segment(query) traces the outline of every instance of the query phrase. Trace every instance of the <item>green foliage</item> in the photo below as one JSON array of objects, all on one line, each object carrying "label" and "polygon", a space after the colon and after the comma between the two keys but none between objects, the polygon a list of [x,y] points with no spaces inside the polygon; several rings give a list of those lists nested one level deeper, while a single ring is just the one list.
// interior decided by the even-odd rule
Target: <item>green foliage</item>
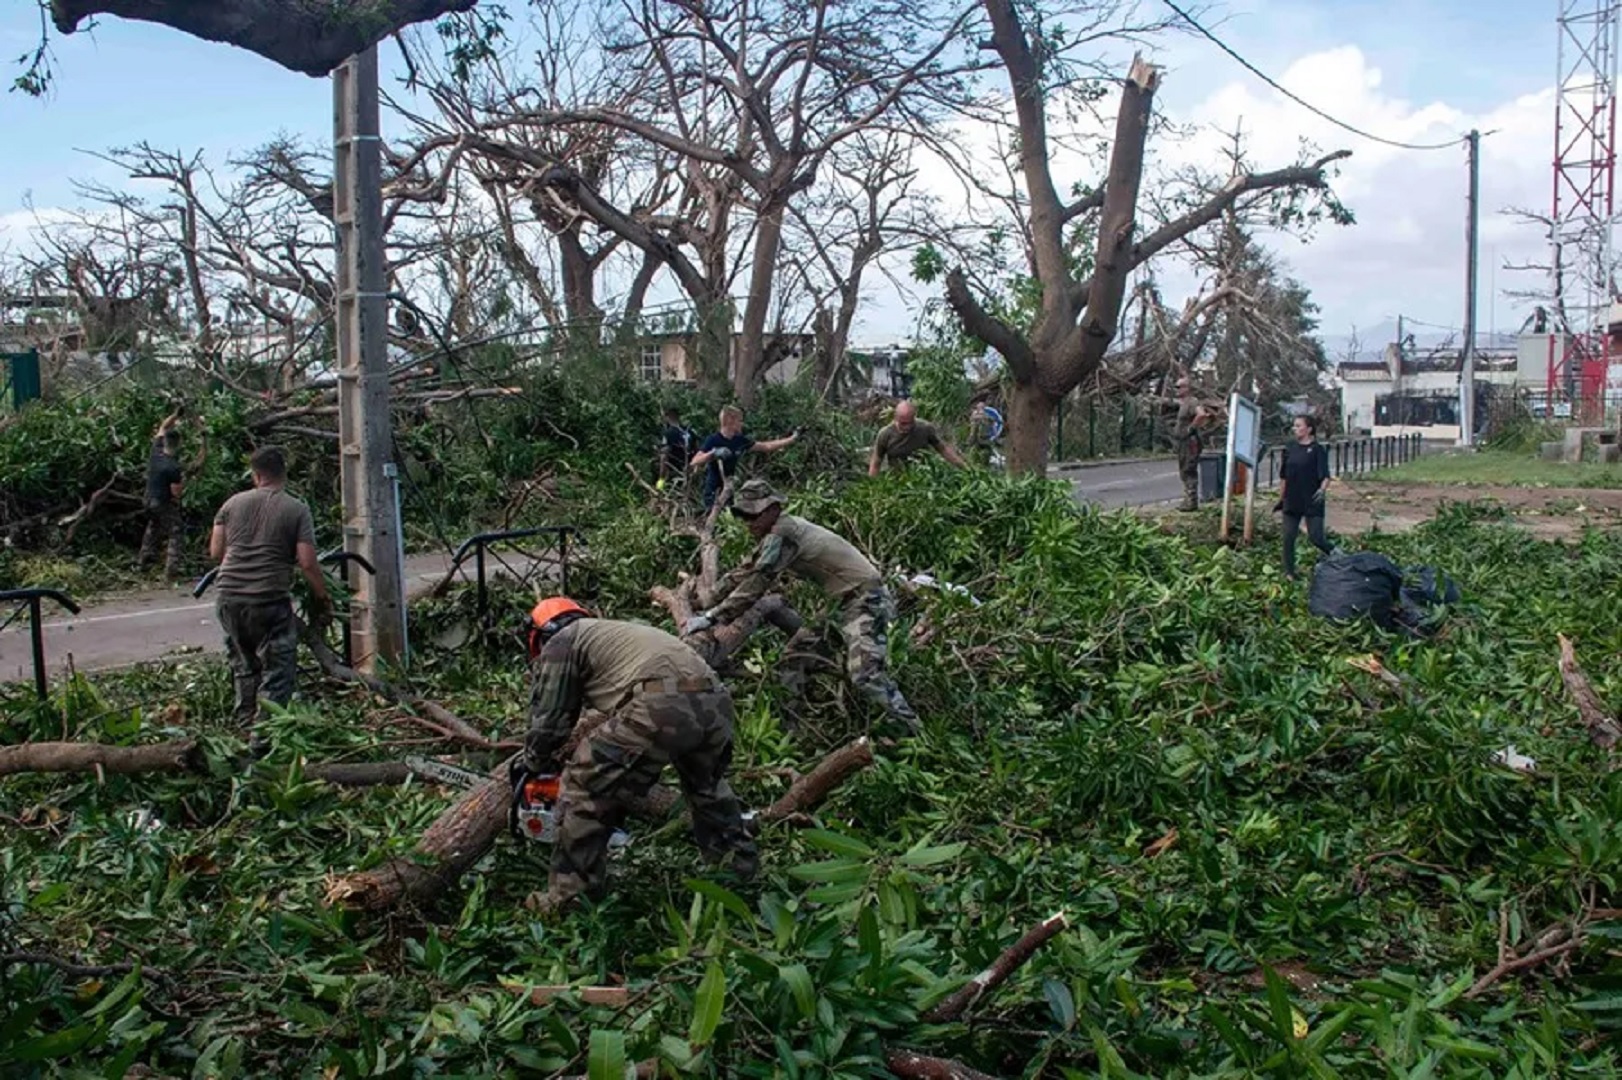
[{"label": "green foliage", "polygon": [[[623,1075],[628,1064],[657,1058],[667,1075],[881,1077],[885,1048],[921,1046],[1005,1076],[1603,1076],[1617,1071],[1614,924],[1600,923],[1562,977],[1536,967],[1469,1001],[1462,993],[1497,960],[1500,909],[1516,942],[1589,903],[1612,907],[1622,855],[1622,791],[1560,691],[1553,636],[1571,634],[1600,694],[1622,699],[1622,536],[1591,531],[1571,547],[1539,542],[1477,506],[1456,506],[1414,533],[1370,540],[1401,563],[1434,563],[1459,579],[1467,600],[1434,639],[1416,642],[1316,620],[1277,572],[1275,551],[1198,547],[1129,516],[1077,509],[1064,486],[926,467],[792,492],[791,508],[851,536],[885,567],[928,572],[975,595],[919,589],[892,640],[893,666],[927,727],[834,794],[813,829],[766,828],[760,880],[733,888],[709,879],[682,826],[637,823],[608,899],[554,924],[530,922],[519,901],[545,880],[545,852],[506,840],[434,909],[365,921],[321,906],[325,878],[405,851],[451,796],[430,786],[340,791],[304,778],[298,759],[392,757],[390,719],[357,694],[327,691],[270,719],[273,755],[246,767],[223,726],[230,683],[218,664],[69,683],[42,709],[20,689],[0,701],[4,742],[71,736],[130,743],[162,737],[167,703],[182,701],[211,758],[210,777],[18,776],[3,781],[12,830],[0,859],[0,952],[60,948],[94,964],[140,958],[162,975],[83,979],[37,964],[8,965],[0,1001],[0,1066],[8,1076],[122,1075],[134,1063],[163,1076]],[[811,733],[854,725],[832,679],[814,683],[799,737],[782,731],[770,639],[747,655],[739,678],[735,785],[747,805],[764,806],[824,750]],[[608,614],[647,618],[646,588],[691,564],[692,544],[637,511],[618,510],[591,534],[588,579]],[[420,686],[489,733],[517,734],[524,704],[523,662],[513,650],[424,660]],[[1063,908],[1074,924],[978,1006],[974,1025],[923,1023],[923,1014],[1040,920]],[[541,983],[598,985],[619,977],[634,989],[622,1011],[564,997],[539,1007],[518,989]],[[1509,743],[1538,762],[1532,775],[1496,766],[1491,754]],[[1403,683],[1396,689],[1346,662],[1372,652]],[[729,521],[729,554],[749,544]],[[810,615],[824,602],[795,593]]]},{"label": "green foliage", "polygon": [[1372,474],[1378,480],[1395,483],[1438,484],[1471,486],[1488,485],[1570,488],[1622,488],[1622,465],[1590,462],[1574,463],[1543,460],[1525,451],[1486,449],[1475,452],[1453,452],[1424,456],[1407,463]]}]

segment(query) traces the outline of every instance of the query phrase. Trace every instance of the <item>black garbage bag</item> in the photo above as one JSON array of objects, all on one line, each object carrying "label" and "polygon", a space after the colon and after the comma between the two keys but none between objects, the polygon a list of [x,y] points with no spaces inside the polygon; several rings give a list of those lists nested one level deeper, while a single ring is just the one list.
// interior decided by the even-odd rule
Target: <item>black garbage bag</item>
[{"label": "black garbage bag", "polygon": [[1403,572],[1391,559],[1377,552],[1336,553],[1320,559],[1315,566],[1309,593],[1309,610],[1320,617],[1337,620],[1351,620],[1365,615],[1384,629],[1392,629],[1403,583]]},{"label": "black garbage bag", "polygon": [[1460,602],[1461,594],[1457,584],[1445,574],[1431,567],[1415,566],[1405,570],[1395,617],[1398,625],[1414,635],[1427,636],[1435,632],[1446,618],[1446,607]]}]

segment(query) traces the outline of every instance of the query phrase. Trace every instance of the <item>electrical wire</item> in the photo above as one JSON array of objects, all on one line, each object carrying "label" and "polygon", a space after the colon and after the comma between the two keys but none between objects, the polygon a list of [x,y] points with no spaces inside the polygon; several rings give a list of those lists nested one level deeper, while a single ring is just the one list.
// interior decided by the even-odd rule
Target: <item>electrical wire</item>
[{"label": "electrical wire", "polygon": [[1212,33],[1173,0],[1161,1],[1190,26],[1255,76],[1287,98],[1321,118],[1350,133],[1377,143],[1401,149],[1426,151],[1448,149],[1468,142],[1469,136],[1460,136],[1449,141],[1438,143],[1413,143],[1386,138],[1369,132],[1343,121],[1306,101],[1281,85]]}]

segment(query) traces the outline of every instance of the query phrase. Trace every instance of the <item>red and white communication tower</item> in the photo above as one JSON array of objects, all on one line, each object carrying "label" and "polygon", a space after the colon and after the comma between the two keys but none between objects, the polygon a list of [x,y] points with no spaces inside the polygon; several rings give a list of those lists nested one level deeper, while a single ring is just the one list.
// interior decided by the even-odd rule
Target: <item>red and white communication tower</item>
[{"label": "red and white communication tower", "polygon": [[1611,223],[1615,207],[1618,32],[1622,7],[1620,0],[1558,0],[1559,44],[1551,241],[1554,335],[1550,337],[1547,390],[1551,409],[1556,401],[1572,402],[1574,416],[1603,407],[1615,286],[1611,280]]}]

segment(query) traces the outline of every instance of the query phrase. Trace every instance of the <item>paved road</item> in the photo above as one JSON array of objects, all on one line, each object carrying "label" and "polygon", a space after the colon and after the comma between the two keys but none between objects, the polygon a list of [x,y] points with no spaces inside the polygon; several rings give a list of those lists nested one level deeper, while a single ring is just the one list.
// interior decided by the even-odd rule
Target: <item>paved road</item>
[{"label": "paved road", "polygon": [[[194,600],[190,582],[164,590],[157,590],[87,605],[79,616],[46,617],[45,644],[48,668],[54,674],[62,670],[70,654],[79,670],[106,670],[176,655],[223,652],[223,642],[213,611],[213,593]],[[26,614],[0,635],[0,681],[31,681],[33,672]],[[443,553],[407,557],[405,568],[407,592],[416,594],[441,580],[450,562]],[[458,574],[471,581],[471,559]],[[493,555],[488,573],[498,574]],[[10,612],[0,607],[0,622]],[[504,558],[514,562],[515,556],[504,552]]]},{"label": "paved road", "polygon": [[1180,500],[1183,494],[1174,459],[1167,458],[1092,466],[1071,470],[1056,470],[1053,475],[1068,479],[1074,488],[1078,501],[1095,503],[1106,508],[1146,505]]}]

